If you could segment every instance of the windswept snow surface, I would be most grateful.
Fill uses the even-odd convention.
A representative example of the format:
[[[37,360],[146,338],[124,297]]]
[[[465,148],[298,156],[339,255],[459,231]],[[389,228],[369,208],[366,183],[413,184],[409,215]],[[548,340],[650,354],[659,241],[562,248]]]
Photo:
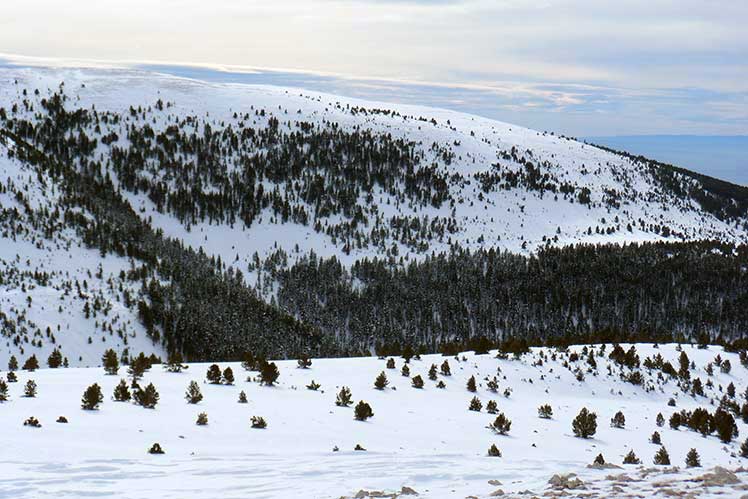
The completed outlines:
[[[493,355],[460,354],[459,358],[430,355],[410,362],[410,378],[400,374],[404,359],[396,358],[396,369],[387,369],[383,358],[314,359],[310,369],[298,369],[295,361],[279,361],[279,384],[270,388],[245,379],[249,374],[238,364],[221,364],[234,370],[237,384],[230,386],[205,383],[206,364],[193,364],[183,373],[168,373],[156,364],[139,384],[154,383],[161,397],[154,410],[111,400],[113,388],[125,374],[106,376],[101,368],[75,368],[18,373],[20,382],[10,385],[10,401],[0,404],[0,426],[3,430],[0,451],[0,497],[17,499],[53,497],[186,498],[327,498],[375,496],[372,491],[395,493],[408,486],[425,498],[469,497],[486,498],[500,488],[510,497],[529,489],[528,497],[559,494],[546,483],[554,474],[577,473],[586,489],[566,490],[573,497],[610,497],[649,496],[663,490],[695,493],[691,497],[740,497],[748,475],[738,470],[736,484],[706,486],[692,481],[718,465],[735,471],[747,461],[736,456],[748,432],[748,426],[739,420],[740,437],[729,444],[685,429],[671,430],[666,422],[673,412],[704,407],[713,413],[729,382],[737,387],[736,401],[743,404],[748,374],[735,354],[725,353],[719,347],[683,349],[695,366],[690,377],[713,382],[705,397],[693,397],[678,390],[677,380],[642,368],[646,385],[639,387],[620,381],[619,368],[608,360],[609,344],[604,356],[596,356],[597,368],[590,371],[581,347],[571,347],[567,354],[539,348],[517,360],[499,360]],[[336,394],[343,385],[351,388],[354,404],[365,399],[375,414],[366,423],[354,420],[353,409],[335,406]],[[598,414],[598,432],[588,440],[572,436],[571,421],[583,406]],[[95,382],[101,385],[106,398],[98,411],[82,411],[79,400],[85,388]],[[502,437],[486,427],[496,417],[485,412],[489,399],[513,422],[509,434]],[[641,359],[658,353],[677,367],[679,353],[674,345],[640,345],[635,345]],[[652,459],[659,446],[648,442],[653,431],[659,431],[674,467],[653,466]],[[427,376],[430,365],[446,361],[451,365],[452,376],[437,376],[447,387],[439,390]],[[198,381],[204,398],[197,406],[185,402],[184,393],[190,380]],[[704,371],[718,354],[732,363],[732,372],[723,374],[715,363],[712,377]],[[690,447],[698,450],[703,468],[684,470],[684,459]],[[588,469],[598,453],[622,469]],[[37,398],[23,398],[23,385],[31,378],[39,385]],[[625,429],[610,428],[609,419],[620,409],[626,416]],[[374,378],[384,370],[391,384],[382,392],[373,388]],[[632,448],[644,464],[621,466],[623,456]],[[548,402],[553,408],[553,419],[538,419],[537,407]],[[250,418],[256,415],[267,419],[267,429],[251,429]],[[480,413],[467,410],[474,394],[484,403]],[[42,428],[23,427],[23,420],[33,415],[41,421]],[[149,456],[147,449],[158,441],[167,454]],[[199,412],[208,413],[209,425],[199,427],[194,422]],[[410,379],[419,374],[425,381],[424,389],[413,389]],[[504,457],[486,457],[490,444],[497,444]],[[478,393],[466,391],[468,377],[476,376]],[[497,376],[498,394],[488,390],[486,380]],[[655,418],[660,411],[666,419],[664,427],[656,427]],[[322,385],[318,392],[305,388],[313,379]],[[246,391],[249,404],[238,404],[239,391]],[[580,383],[573,372],[578,367],[586,374]],[[568,362],[571,351],[579,353],[580,360]],[[61,415],[68,417],[68,425],[54,422]],[[357,443],[367,451],[353,451]],[[672,396],[677,406],[666,404]]]

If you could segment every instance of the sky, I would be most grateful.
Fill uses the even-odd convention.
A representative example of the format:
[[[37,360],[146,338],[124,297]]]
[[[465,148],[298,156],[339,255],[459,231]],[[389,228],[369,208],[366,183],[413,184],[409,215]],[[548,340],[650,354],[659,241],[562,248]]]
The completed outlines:
[[[164,64],[203,65],[240,73],[249,68],[277,69],[274,74],[304,74],[346,82],[352,87],[391,94],[396,101],[422,97],[423,103],[465,110],[538,129],[579,136],[662,134],[748,135],[748,2],[741,0],[628,0],[620,2],[568,0],[185,0],[3,0],[0,21],[0,53],[40,57]]]
[[[606,146],[618,150],[623,150],[665,163],[679,166],[737,184],[748,186],[748,136],[701,136],[679,135],[640,135],[636,136],[584,137],[583,140],[594,144]]]

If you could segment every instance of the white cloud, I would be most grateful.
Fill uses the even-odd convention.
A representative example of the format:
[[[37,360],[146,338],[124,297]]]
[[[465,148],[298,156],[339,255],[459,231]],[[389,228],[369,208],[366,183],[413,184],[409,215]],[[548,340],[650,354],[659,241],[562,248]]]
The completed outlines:
[[[630,0],[615,2],[592,0],[212,0],[126,0],[3,0],[0,21],[0,51],[28,55],[111,60],[165,61],[310,70],[386,81],[435,82],[466,89],[483,90],[527,102],[547,102],[564,109],[603,100],[669,98],[672,89],[697,89],[706,93],[748,93],[748,2],[733,0]],[[704,103],[719,101],[713,96],[705,96]],[[550,91],[546,84],[565,84]]]

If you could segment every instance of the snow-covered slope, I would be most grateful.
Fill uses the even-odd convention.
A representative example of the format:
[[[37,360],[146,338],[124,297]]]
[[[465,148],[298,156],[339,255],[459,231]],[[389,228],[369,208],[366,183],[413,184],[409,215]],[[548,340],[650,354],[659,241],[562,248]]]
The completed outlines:
[[[690,199],[678,199],[661,186],[645,165],[576,141],[472,115],[431,108],[364,101],[290,88],[229,84],[216,84],[133,70],[5,69],[0,73],[0,108],[25,98],[33,102],[58,89],[61,82],[70,98],[67,106],[117,112],[124,118],[114,129],[121,139],[116,144],[126,144],[126,127],[139,121],[131,116],[130,108],[152,109],[159,99],[172,105],[163,111],[145,112],[148,124],[157,132],[188,116],[200,121],[196,128],[199,132],[207,122],[215,131],[231,127],[264,127],[273,116],[280,120],[280,129],[296,130],[295,122],[334,123],[344,130],[365,129],[413,142],[422,166],[433,165],[448,176],[459,174],[460,180],[449,185],[450,203],[442,203],[440,207],[398,203],[382,188],[374,189],[373,202],[360,198],[360,205],[371,209],[369,219],[403,217],[455,218],[457,229],[446,237],[429,240],[427,250],[413,249],[392,234],[384,247],[399,246],[399,255],[416,259],[425,254],[447,250],[452,242],[468,248],[493,247],[515,251],[531,251],[545,244],[559,244],[669,240],[658,228],[668,227],[670,240],[715,238],[730,241],[746,241],[745,219],[738,223],[719,220]],[[278,247],[303,253],[313,250],[321,256],[339,255],[348,264],[362,257],[383,253],[380,247],[353,247],[348,255],[340,251],[343,244],[314,229],[313,224],[277,223],[269,210],[250,226],[204,221],[180,225],[168,211],[158,210],[145,194],[127,193],[133,207],[167,234],[214,254],[244,270],[256,251],[262,258]],[[570,195],[523,186],[504,188],[507,173],[526,177],[528,161],[538,171],[537,183],[576,186]],[[499,170],[505,178],[486,192],[475,175],[489,176]],[[579,194],[589,188],[590,204],[579,203]],[[228,156],[229,169],[238,167],[237,160]],[[30,94],[39,88],[40,96]],[[268,179],[266,188],[274,187]],[[203,186],[206,191],[217,186]]]
[[[237,382],[232,386],[206,384],[207,364],[192,364],[182,373],[168,373],[155,364],[139,385],[154,383],[161,397],[154,410],[111,400],[114,387],[126,373],[108,377],[101,368],[18,371],[19,383],[10,384],[10,400],[0,404],[0,427],[4,428],[0,460],[0,496],[18,498],[109,496],[125,498],[289,498],[390,497],[372,492],[397,493],[413,489],[423,498],[495,497],[499,488],[509,497],[553,496],[592,497],[645,497],[662,493],[690,497],[741,497],[748,481],[744,467],[736,474],[717,472],[726,482],[702,477],[716,465],[735,470],[747,461],[738,456],[740,444],[748,434],[748,426],[738,418],[739,437],[726,445],[713,434],[704,437],[683,427],[675,431],[667,423],[672,413],[704,407],[712,414],[732,383],[736,389],[735,402],[744,404],[748,375],[737,354],[725,353],[719,346],[702,349],[687,345],[682,348],[692,365],[689,379],[701,378],[705,396],[694,396],[680,390],[685,380],[641,367],[644,385],[636,386],[621,380],[619,372],[631,372],[608,359],[612,347],[588,346],[597,366],[592,368],[583,347],[575,346],[565,352],[536,348],[518,360],[495,358],[495,351],[485,355],[460,354],[458,358],[430,355],[411,360],[409,377],[401,375],[404,359],[395,359],[396,369],[388,369],[384,358],[313,359],[310,369],[298,369],[295,361],[278,362],[280,377],[273,388],[244,379],[258,374],[244,371],[238,363],[219,365],[232,368]],[[362,399],[370,404],[375,416],[363,422],[354,420],[354,408],[335,406],[336,395],[344,385],[351,389],[354,405]],[[588,440],[572,434],[572,420],[584,406],[597,414],[597,433]],[[635,345],[641,361],[658,354],[677,368],[680,354],[675,345]],[[97,411],[82,411],[79,400],[85,388],[96,382],[102,387],[105,399]],[[497,417],[485,410],[491,399],[512,422],[509,433],[501,436],[487,427]],[[578,489],[556,490],[547,482],[554,474],[577,473],[585,485]],[[648,440],[657,430],[674,466],[653,466],[653,455],[661,448]],[[196,406],[186,403],[184,393],[191,380],[197,381],[204,398]],[[700,455],[702,468],[685,469],[684,458],[691,447]],[[427,373],[433,363],[438,369],[446,359],[452,372],[430,381]],[[35,398],[22,397],[26,381],[34,380],[39,388]],[[372,384],[381,371],[390,379],[387,389],[379,391]],[[625,415],[625,428],[613,428],[608,423],[618,410]],[[539,419],[537,408],[544,403],[553,407],[552,419]],[[267,420],[267,429],[251,429],[250,417],[261,416]],[[622,465],[623,457],[632,449],[643,464]],[[600,453],[611,466],[587,468]],[[42,428],[24,427],[22,422],[31,416],[38,418]],[[158,441],[166,455],[148,455],[147,450]],[[474,395],[483,403],[480,411],[467,410]],[[200,412],[208,414],[208,426],[196,426],[195,421]],[[415,375],[426,381],[423,390],[410,386]],[[503,457],[487,457],[487,450],[494,443]],[[478,382],[475,394],[465,388],[471,375]],[[727,374],[714,359],[731,362]],[[241,390],[247,394],[248,404],[237,403]],[[316,392],[305,387],[314,380],[321,385]],[[659,412],[666,418],[662,428],[655,421]],[[496,392],[489,390],[488,380],[497,380]],[[54,422],[65,415],[68,424]],[[358,443],[367,451],[353,451]]]
[[[135,296],[133,285],[120,276],[130,268],[127,260],[112,255],[102,256],[94,249],[88,248],[72,229],[66,228],[63,220],[56,215],[59,186],[47,176],[41,175],[28,165],[9,155],[14,149],[12,143],[0,143],[0,279],[0,365],[5,367],[12,355],[21,363],[33,354],[43,366],[53,350],[57,349],[71,366],[99,366],[102,352],[112,347],[122,354],[144,352],[162,355],[162,348],[147,337],[130,300]]]
[[[274,298],[274,283],[258,269],[281,249],[289,264],[313,251],[319,256],[336,256],[348,267],[361,258],[374,256],[407,262],[458,246],[471,249],[488,248],[528,253],[550,244],[716,239],[735,243],[746,242],[746,216],[724,217],[702,207],[692,194],[704,190],[698,179],[673,172],[678,189],[664,183],[653,165],[568,139],[475,116],[438,109],[364,101],[290,88],[212,83],[129,69],[4,68],[0,68],[0,107],[10,123],[31,123],[36,127],[27,140],[41,147],[48,103],[58,94],[67,112],[96,117],[65,132],[70,143],[82,150],[95,140],[95,148],[68,161],[74,166],[100,172],[149,225],[240,272],[251,287],[261,279],[260,295],[268,301]],[[14,146],[9,139],[0,148],[0,180],[7,189],[0,195],[0,208],[8,210],[0,238],[0,311],[10,322],[3,328],[0,361],[37,353],[41,363],[56,345],[73,365],[92,365],[108,347],[161,354],[160,345],[153,345],[139,321],[135,300],[137,278],[122,277],[143,262],[101,254],[84,243],[55,212],[55,183],[8,153]],[[261,163],[271,156],[277,165],[299,170],[290,178],[270,171],[257,178],[248,158]],[[340,174],[335,160],[352,167],[352,177]],[[302,158],[278,151],[293,142]],[[346,149],[351,143],[366,149],[366,157],[354,159],[360,148]],[[323,190],[313,203],[308,191]],[[204,139],[209,146],[202,151],[194,145]],[[370,162],[386,173],[365,169]]]

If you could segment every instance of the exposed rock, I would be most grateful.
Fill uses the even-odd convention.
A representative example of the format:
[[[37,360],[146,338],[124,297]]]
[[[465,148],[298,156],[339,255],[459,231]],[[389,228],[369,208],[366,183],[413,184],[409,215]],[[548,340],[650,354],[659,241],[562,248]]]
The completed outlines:
[[[419,495],[418,492],[411,488],[406,486],[403,486],[400,491],[400,495]]]
[[[578,478],[576,474],[572,473],[565,475],[554,475],[548,482],[553,488],[558,489],[581,489],[585,488],[582,480]]]
[[[707,473],[692,480],[700,483],[701,481],[704,486],[722,486],[740,483],[740,481],[736,475],[736,474],[720,466],[716,466],[711,473]]]
[[[639,482],[643,480],[633,478],[626,474],[620,474],[618,475],[607,475],[605,479],[609,481],[624,483]]]
[[[622,469],[622,467],[611,463],[606,463],[602,464],[591,464],[587,465],[587,468],[592,469],[600,470],[609,469]]]
[[[498,489],[488,495],[491,497],[497,497],[505,495],[504,491],[502,489]]]
[[[663,488],[659,490],[655,493],[658,494],[663,495],[669,497],[683,497],[687,494],[686,493],[685,491],[679,491],[674,489],[668,488]]]

